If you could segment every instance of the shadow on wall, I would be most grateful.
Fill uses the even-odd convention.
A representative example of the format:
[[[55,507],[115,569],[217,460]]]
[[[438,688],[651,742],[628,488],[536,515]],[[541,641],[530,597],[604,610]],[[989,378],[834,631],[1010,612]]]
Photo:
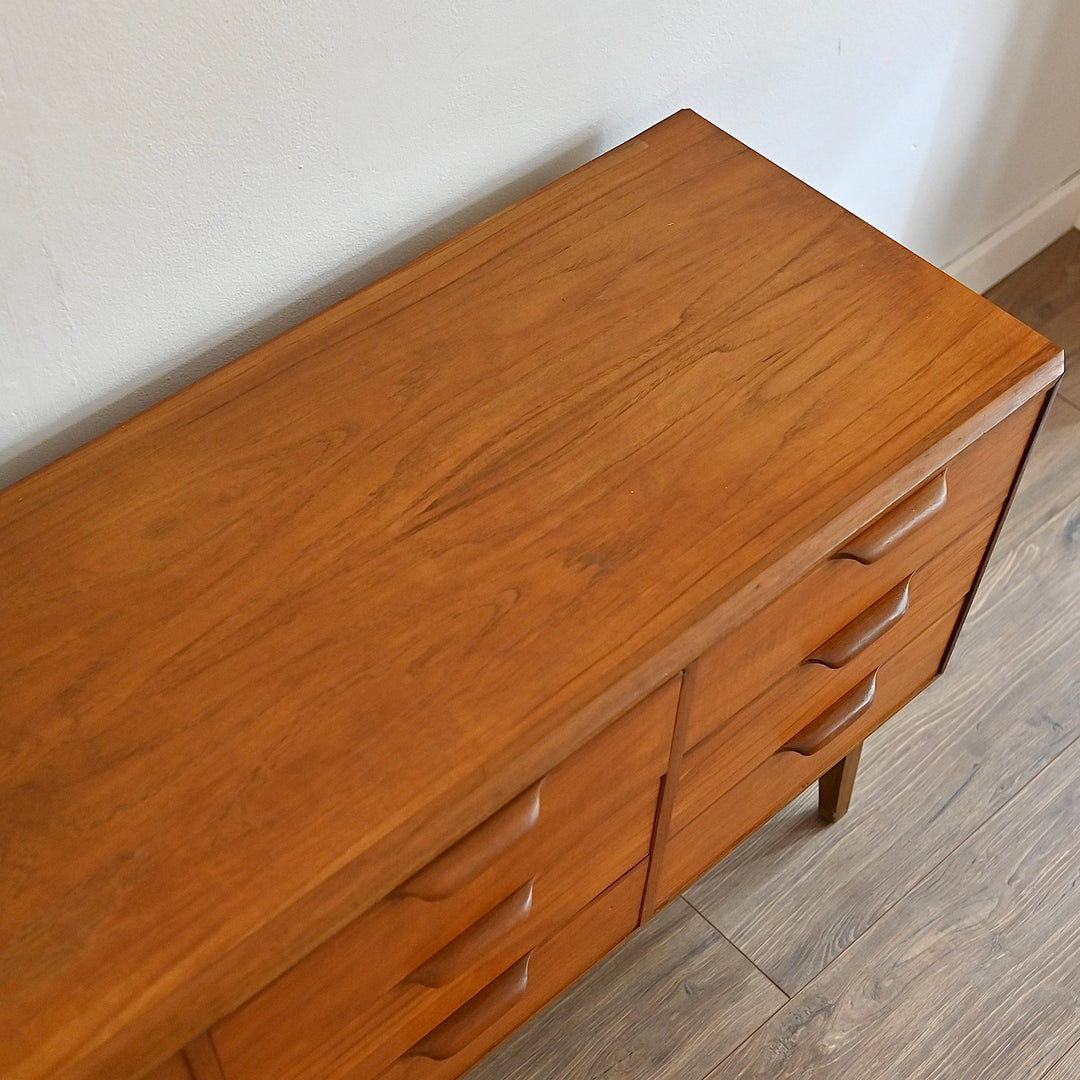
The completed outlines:
[[[804,39],[821,19],[821,13],[786,14],[801,32],[775,42],[775,56],[746,51],[718,57],[708,71],[608,125],[589,127],[534,160],[462,209],[438,211],[370,259],[331,270],[299,298],[267,305],[253,323],[225,339],[209,338],[197,349],[162,358],[139,388],[98,397],[0,455],[0,487],[5,486],[258,345],[686,104],[940,266],[956,259],[984,238],[988,225],[1003,226],[1080,168],[1080,103],[1073,53],[1080,38],[1080,5],[1074,0],[998,0],[981,6],[977,26],[969,4],[955,3],[928,29],[925,11],[897,4],[888,22],[851,0],[806,48]],[[768,5],[747,5],[745,19],[727,29],[743,33],[769,9],[779,18],[787,6],[776,0]],[[785,77],[762,79],[762,71],[780,70]],[[853,85],[867,88],[862,98],[852,94]]]
[[[167,358],[159,366],[161,373],[126,394],[93,400],[42,433],[14,447],[0,466],[0,490],[133,416],[336,302],[347,297],[474,224],[521,199],[608,149],[597,130],[531,167],[510,182],[501,185],[466,206],[436,220],[359,265],[344,268],[309,293],[269,313],[250,326],[192,356]]]
[[[908,245],[943,262],[953,261],[987,237],[984,222],[995,222],[995,230],[1007,224],[1048,193],[1047,177],[1057,177],[1059,184],[1075,178],[1080,167],[1080,97],[1077,93],[1076,52],[1080,42],[1080,6],[1073,0],[1036,0],[1010,7],[997,54],[983,60],[982,78],[973,82],[968,75],[979,66],[975,50],[985,45],[961,39],[940,103],[926,161],[907,214],[905,233]],[[965,116],[978,118],[976,130],[958,130]],[[1062,109],[1068,109],[1068,127],[1062,131]]]

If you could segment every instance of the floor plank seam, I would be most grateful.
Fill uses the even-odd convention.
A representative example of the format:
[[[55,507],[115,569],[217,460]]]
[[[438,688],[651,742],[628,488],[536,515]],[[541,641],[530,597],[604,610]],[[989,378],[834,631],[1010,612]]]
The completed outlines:
[[[799,995],[876,924],[916,889],[958,850],[999,815],[1010,807],[1020,794],[1043,775],[1061,755],[1067,752],[1080,741],[1080,734],[1045,761],[1039,769],[1013,792],[1008,798],[929,866],[905,891],[879,912],[869,924],[823,967],[804,983],[792,992],[783,989],[733,941],[727,938],[759,971],[791,999]],[[1057,519],[1067,518],[1072,512],[1071,503],[1040,524],[1039,528],[1044,528]],[[721,930],[699,911],[701,915],[723,935]],[[1026,534],[1019,542],[1028,540]],[[695,911],[699,910],[691,904]]]
[[[791,1001],[802,994],[828,970],[838,960],[899,904],[903,902],[962,847],[996,818],[1010,807],[1020,794],[1037,781],[1062,755],[1080,743],[1080,734],[1045,762],[1043,766],[1025,782],[1005,801],[926,870],[908,889],[885,908],[850,942],[814,975],[791,994],[778,987]],[[755,962],[747,956],[749,963]],[[768,979],[768,973],[762,972]],[[731,942],[736,949],[736,943]]]
[[[1067,1050],[1056,1059],[1036,1080],[1046,1080],[1062,1062],[1072,1054],[1080,1045],[1080,1037],[1074,1043],[1069,1046]]]
[[[790,1001],[806,990],[885,916],[901,903],[943,864],[1000,814],[1008,810],[1016,799],[1031,785],[1037,782],[1047,769],[1051,767],[1058,758],[1080,742],[1079,735],[1054,753],[1031,777],[1022,784],[999,806],[947,850],[886,907],[882,909],[866,927],[809,979],[792,992],[784,989],[736,943],[685,895],[681,895],[681,899],[742,955],[758,971]]]
[[[722,938],[730,945],[758,972],[785,997],[786,1001],[790,1001],[792,996],[781,987],[763,970],[733,941],[729,938],[696,906],[684,894],[680,894],[680,899],[685,903],[701,918]]]
[[[740,1041],[710,1067],[706,1073],[702,1076],[701,1080],[706,1080],[720,1069],[726,1061],[738,1053],[745,1044],[754,1038],[759,1031],[771,1022],[773,1018],[786,1008],[786,1003],[777,1010],[763,1018],[761,1022]]]
[[[1039,779],[1046,770],[1063,754],[1080,742],[1079,735],[1050,759],[1000,807],[992,813],[922,876],[840,952],[829,961],[823,968],[791,995],[781,988],[736,944],[728,938],[709,919],[684,897],[681,898],[696,912],[771,983],[787,998],[787,1002],[762,1019],[760,1023],[716,1062],[712,1066],[700,1080],[706,1080],[721,1069],[725,1062],[734,1056],[796,998],[805,993],[858,941],[883,917],[906,898],[943,863],[986,826],[1013,802],[1019,794]],[[1080,1039],[1076,1039],[1036,1080],[1047,1080],[1055,1068],[1080,1045]]]

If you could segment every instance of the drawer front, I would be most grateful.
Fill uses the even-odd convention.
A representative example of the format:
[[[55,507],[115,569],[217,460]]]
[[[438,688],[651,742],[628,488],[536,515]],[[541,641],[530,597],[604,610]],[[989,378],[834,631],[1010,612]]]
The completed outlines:
[[[811,648],[806,658],[687,753],[682,760],[670,827],[677,832],[837,699],[847,693],[941,616],[959,604],[972,586],[997,517],[989,516],[981,525],[943,551],[909,577],[893,585],[853,621]]]
[[[175,1055],[144,1076],[141,1080],[192,1080],[192,1074],[181,1055]]]
[[[630,934],[637,927],[647,865],[642,862],[582,910],[561,930],[531,952],[524,955],[440,1025],[418,1037],[410,1049],[380,1075],[380,1080],[450,1080],[460,1075]]]
[[[845,625],[894,583],[904,578],[951,542],[998,516],[1041,406],[1041,399],[1028,403],[961,453],[940,473],[892,505],[771,604],[708,650],[698,662],[693,700],[688,719],[686,746],[691,747],[726,723],[765,688],[773,684],[838,627]]]
[[[660,776],[667,768],[679,683],[673,679],[399,888],[392,895],[320,947],[213,1029],[212,1036],[227,1080],[290,1079],[369,1074],[339,1071],[339,1063],[384,1056],[415,1013],[429,1015],[431,1009],[453,1010],[455,1000],[510,952],[547,934],[647,854],[653,828]],[[437,976],[424,974],[437,960],[443,969]]]
[[[873,672],[873,692],[870,702],[860,709],[867,687],[856,686],[836,700],[755,769],[670,838],[665,849],[659,873],[658,897],[661,904],[671,899],[756,828],[836,763],[935,677],[963,604],[961,602]]]
[[[227,1039],[215,1035],[226,1077],[259,1075],[255,1068],[272,1069],[273,1076],[317,1080],[366,1080],[374,1077],[409,1048],[420,1034],[438,1025],[514,961],[552,935],[603,890],[648,855],[660,781],[618,809],[558,861],[508,894],[461,934],[365,1006],[357,1007],[347,978],[330,985],[309,984],[298,1015],[283,1014],[277,1031],[262,1028],[257,1050],[241,1059]],[[357,950],[352,958],[356,966],[367,964],[368,953]],[[289,999],[278,1002],[282,1009],[296,1000],[297,986],[291,986]]]

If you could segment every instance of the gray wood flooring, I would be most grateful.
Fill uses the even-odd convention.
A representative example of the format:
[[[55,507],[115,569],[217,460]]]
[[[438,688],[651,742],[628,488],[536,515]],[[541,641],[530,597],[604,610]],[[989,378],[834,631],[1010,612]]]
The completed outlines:
[[[987,295],[1067,348],[1067,372],[947,674],[867,742],[851,812],[836,826],[817,822],[812,791],[796,800],[468,1075],[470,1080],[592,1080],[619,1077],[653,1080],[748,1080],[753,1078],[1015,1080],[1080,1080],[1080,341],[1080,232],[1073,230]]]
[[[1073,1048],[1062,1058],[1046,1076],[1044,1080],[1080,1080],[1080,1044],[1074,1044]]]

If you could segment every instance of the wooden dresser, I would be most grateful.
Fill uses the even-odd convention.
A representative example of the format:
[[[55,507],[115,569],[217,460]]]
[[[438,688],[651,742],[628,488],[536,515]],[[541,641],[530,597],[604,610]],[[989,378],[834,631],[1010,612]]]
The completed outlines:
[[[0,1076],[15,1080],[438,1080],[455,1077],[800,790],[820,777],[823,814],[844,812],[862,739],[940,672],[1063,362],[1057,348],[692,113],[683,111],[0,494]]]

